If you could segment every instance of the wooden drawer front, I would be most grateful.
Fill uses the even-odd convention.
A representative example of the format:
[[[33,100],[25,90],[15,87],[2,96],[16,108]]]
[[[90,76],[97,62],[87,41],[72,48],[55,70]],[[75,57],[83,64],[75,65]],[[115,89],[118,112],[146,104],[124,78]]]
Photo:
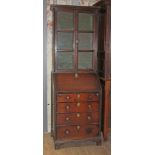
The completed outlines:
[[[67,140],[68,138],[68,140],[73,139],[77,139],[88,138],[95,137],[99,135],[99,125],[86,125],[82,126],[78,125],[75,125],[71,126],[60,126],[62,127],[58,126],[60,127],[57,126],[57,139],[62,139],[63,141],[63,139]]]
[[[78,93],[77,96],[77,100],[80,101],[99,101],[99,93]]]
[[[99,121],[99,112],[92,112],[94,113],[88,112],[90,113],[79,113],[63,114],[57,114],[56,120],[57,118],[57,123],[58,125],[73,124],[77,123],[80,124],[94,123],[98,123]]]
[[[57,103],[57,107],[56,110],[57,108],[57,113],[63,113],[78,112],[86,112],[99,111],[99,103],[97,102],[79,102],[75,103],[76,102],[72,103]]]
[[[76,96],[76,94],[57,94],[57,102],[75,102]]]
[[[57,94],[57,102],[70,102],[85,101],[99,101],[99,93],[76,93],[74,94]]]

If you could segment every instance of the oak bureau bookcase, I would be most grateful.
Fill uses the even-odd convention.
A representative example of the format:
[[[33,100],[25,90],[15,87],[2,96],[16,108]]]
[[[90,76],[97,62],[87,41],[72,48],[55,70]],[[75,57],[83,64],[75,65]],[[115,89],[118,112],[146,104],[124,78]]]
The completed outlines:
[[[54,139],[55,149],[59,148],[66,145],[78,145],[82,143],[91,142],[96,142],[97,146],[101,144],[101,103],[102,92],[100,83],[99,78],[97,74],[97,64],[98,34],[98,19],[99,7],[88,7],[56,5],[51,5],[51,11],[53,11],[54,24],[53,49],[53,63],[54,69],[51,75],[52,79],[52,130],[51,132]]]

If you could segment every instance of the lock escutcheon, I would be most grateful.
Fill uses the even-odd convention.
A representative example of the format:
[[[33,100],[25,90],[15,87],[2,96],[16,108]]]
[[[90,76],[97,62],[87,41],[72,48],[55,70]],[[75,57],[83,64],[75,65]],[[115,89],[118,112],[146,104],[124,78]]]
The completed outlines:
[[[88,120],[91,120],[91,116],[88,116]]]
[[[69,117],[66,117],[66,121],[70,120],[69,119]]]
[[[76,72],[75,74],[75,78],[78,78],[78,74]]]
[[[69,134],[69,130],[65,130],[65,134],[69,135],[67,134]]]

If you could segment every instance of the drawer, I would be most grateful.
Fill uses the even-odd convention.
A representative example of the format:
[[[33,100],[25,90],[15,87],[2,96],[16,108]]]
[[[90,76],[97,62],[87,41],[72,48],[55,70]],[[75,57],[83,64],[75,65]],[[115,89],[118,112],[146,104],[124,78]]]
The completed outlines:
[[[75,93],[73,94],[57,94],[57,102],[69,102],[84,101],[99,101],[99,93]]]
[[[57,99],[56,97],[57,102],[75,102],[77,95],[75,94],[57,94]]]
[[[64,113],[79,112],[86,112],[99,111],[99,103],[97,102],[74,102],[72,103],[57,103],[56,107],[57,106],[56,110],[57,112],[58,113]]]
[[[77,96],[77,100],[80,101],[99,101],[99,93],[78,93]]]
[[[99,134],[99,125],[82,125],[84,126],[77,125],[74,125],[70,126],[57,126],[57,139],[64,140],[72,140],[70,139],[74,140],[86,138],[97,137]]]
[[[56,118],[56,122],[58,125],[73,124],[77,123],[80,124],[98,123],[99,121],[99,112],[92,112],[94,113],[89,112],[87,113],[78,113],[62,114],[57,114]]]

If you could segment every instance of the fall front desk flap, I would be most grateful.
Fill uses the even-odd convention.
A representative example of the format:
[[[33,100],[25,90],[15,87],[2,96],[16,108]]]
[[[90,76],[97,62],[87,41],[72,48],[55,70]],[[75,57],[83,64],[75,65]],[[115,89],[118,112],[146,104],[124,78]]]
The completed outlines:
[[[56,91],[95,91],[100,89],[99,79],[98,78],[96,74],[92,73],[88,74],[82,73],[74,74],[76,73],[56,73],[55,75],[54,73],[55,85]]]

